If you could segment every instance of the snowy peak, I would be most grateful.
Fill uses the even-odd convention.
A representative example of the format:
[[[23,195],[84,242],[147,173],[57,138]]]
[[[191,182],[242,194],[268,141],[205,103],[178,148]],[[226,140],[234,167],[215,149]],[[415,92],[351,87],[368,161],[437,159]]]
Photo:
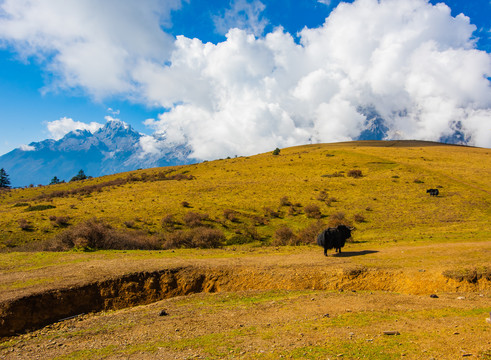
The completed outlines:
[[[40,142],[35,142],[21,148],[16,149],[0,157],[0,168],[5,168],[10,177],[13,186],[26,186],[30,184],[48,184],[54,176],[68,181],[82,168],[88,176],[100,176],[142,168],[184,164],[188,163],[189,149],[183,145],[175,147],[166,144],[165,137],[155,137],[142,134],[136,131],[129,125],[117,119],[111,119],[102,127],[93,133],[87,130],[76,130],[69,133],[59,140],[48,139]],[[148,138],[153,138],[151,151],[149,153]]]

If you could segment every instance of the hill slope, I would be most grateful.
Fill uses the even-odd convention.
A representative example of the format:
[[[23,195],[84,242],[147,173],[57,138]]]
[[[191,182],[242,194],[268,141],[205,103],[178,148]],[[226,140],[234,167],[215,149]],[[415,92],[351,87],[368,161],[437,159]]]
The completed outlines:
[[[95,217],[101,219],[115,227],[136,234],[152,235],[159,241],[180,230],[186,230],[194,225],[186,220],[186,214],[191,212],[199,223],[223,231],[229,244],[253,241],[270,243],[279,227],[288,226],[297,236],[304,229],[318,221],[315,211],[309,218],[309,208],[318,206],[322,222],[328,223],[344,214],[345,220],[356,226],[353,240],[363,242],[422,241],[478,241],[490,239],[491,167],[490,149],[486,149],[417,142],[380,141],[309,145],[284,149],[276,156],[270,153],[184,166],[141,170],[72,183],[26,189],[11,190],[0,195],[0,243],[2,247],[11,247],[47,239],[76,224]],[[430,197],[426,192],[426,188],[437,188],[441,191],[439,197]],[[357,178],[349,176],[351,170],[359,170],[363,176]],[[60,217],[67,221],[57,221]]]

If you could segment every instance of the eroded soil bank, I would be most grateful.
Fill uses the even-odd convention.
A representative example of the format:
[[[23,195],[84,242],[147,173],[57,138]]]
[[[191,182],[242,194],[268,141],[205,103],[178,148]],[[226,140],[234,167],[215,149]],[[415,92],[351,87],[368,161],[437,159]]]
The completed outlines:
[[[0,336],[5,337],[32,330],[72,316],[104,310],[113,310],[151,303],[167,298],[204,292],[229,292],[249,290],[366,290],[395,292],[409,294],[428,294],[442,292],[477,292],[491,289],[491,280],[486,277],[470,279],[451,279],[438,272],[415,270],[384,270],[351,265],[336,269],[318,265],[296,267],[286,266],[223,266],[194,266],[174,267],[156,271],[138,272],[70,287],[50,290],[6,300],[0,303]]]

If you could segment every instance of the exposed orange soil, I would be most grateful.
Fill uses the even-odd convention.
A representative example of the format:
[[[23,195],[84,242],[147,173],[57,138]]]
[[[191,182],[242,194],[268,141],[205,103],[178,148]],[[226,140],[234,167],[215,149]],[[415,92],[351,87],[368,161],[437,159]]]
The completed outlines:
[[[321,248],[314,247],[286,248],[243,248],[214,251],[194,251],[207,256],[185,256],[173,257],[171,252],[156,252],[140,258],[133,253],[119,253],[115,259],[103,259],[91,254],[75,253],[65,256],[86,257],[83,262],[75,261],[60,265],[16,271],[15,267],[2,269],[0,283],[4,289],[0,294],[4,316],[8,303],[37,294],[60,294],[70,288],[81,302],[90,291],[76,293],[77,289],[92,285],[98,300],[104,294],[100,309],[110,312],[90,313],[46,327],[28,334],[7,338],[0,346],[0,356],[10,359],[33,358],[48,359],[71,354],[77,358],[155,358],[168,359],[207,358],[297,358],[325,358],[345,353],[346,358],[363,358],[367,346],[378,345],[400,354],[383,358],[422,358],[453,359],[469,353],[469,358],[488,358],[491,350],[491,325],[485,324],[484,311],[491,311],[491,281],[485,277],[473,282],[450,279],[442,275],[443,271],[475,267],[490,268],[491,246],[490,242],[452,243],[411,246],[384,246],[375,250],[363,244],[348,244],[341,256],[323,257]],[[351,343],[361,352],[349,354],[345,348]],[[50,311],[49,303],[42,303],[35,311]],[[401,334],[393,337],[382,334],[387,330],[396,330]],[[360,322],[357,314],[363,319],[372,312],[376,315],[374,319]],[[166,308],[169,317],[158,317],[159,310]],[[338,343],[341,350],[337,354],[332,348],[332,342]],[[241,300],[258,297],[244,305]],[[309,356],[295,355],[305,350]],[[22,281],[27,286],[12,286]],[[429,294],[438,294],[439,298],[430,298]],[[260,300],[272,296],[278,300]],[[44,277],[57,280],[43,282]]]

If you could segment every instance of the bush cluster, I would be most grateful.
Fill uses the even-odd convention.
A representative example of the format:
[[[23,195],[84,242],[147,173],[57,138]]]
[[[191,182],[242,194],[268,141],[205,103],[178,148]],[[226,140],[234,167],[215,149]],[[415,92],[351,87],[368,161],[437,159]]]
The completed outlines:
[[[292,229],[285,225],[283,225],[275,231],[275,232],[272,243],[273,246],[288,245],[296,245],[297,239],[297,238]]]
[[[50,216],[49,219],[54,226],[61,227],[65,227],[69,225],[69,220],[71,219],[67,216]]]
[[[275,246],[291,245],[295,246],[302,245],[312,244],[316,243],[316,239],[320,232],[326,228],[326,224],[321,221],[316,221],[303,229],[296,235],[293,230],[287,226],[282,226],[276,230],[273,238],[272,245]]]
[[[357,169],[353,169],[348,171],[347,176],[355,178],[359,178],[363,177],[362,172],[361,170]]]
[[[327,227],[325,223],[319,220],[309,225],[300,231],[298,235],[299,243],[300,244],[315,244],[317,240],[317,236]]]
[[[225,219],[230,221],[233,222],[239,222],[238,213],[237,211],[230,209],[226,209],[223,211],[224,217]]]
[[[171,227],[173,227],[176,223],[175,219],[174,221],[174,216],[171,214],[167,214],[162,218],[161,223],[162,227],[166,228]]]
[[[261,240],[261,238],[258,232],[255,227],[251,226],[247,227],[242,230],[236,230],[236,233],[226,241],[226,245],[237,245],[249,243]]]
[[[208,214],[204,214],[193,212],[190,211],[183,216],[183,220],[186,226],[191,227],[191,228],[195,227],[199,227],[203,226],[203,221],[209,220],[209,216]]]
[[[338,212],[333,214],[329,217],[329,219],[328,223],[329,227],[336,227],[340,225],[342,225],[351,226],[351,225],[350,221],[346,218],[344,213],[342,212]]]
[[[280,206],[291,206],[292,204],[288,197],[287,196],[283,196],[280,200]]]
[[[106,249],[125,250],[133,250],[137,249],[148,250],[160,249],[160,243],[154,238],[149,237],[142,234],[125,232],[117,230],[103,221],[94,218],[78,224],[56,235],[51,241],[46,244],[46,250],[61,251],[68,250],[74,248],[108,250]]]
[[[269,207],[265,207],[264,210],[265,216],[271,218],[279,218],[281,214],[280,213],[278,210],[275,210]]]
[[[23,218],[22,218],[18,220],[19,227],[24,231],[29,231],[33,230],[33,227],[31,223],[27,220]]]
[[[29,206],[24,210],[27,211],[41,211],[56,208],[56,206],[49,204],[42,204],[38,205]]]
[[[175,170],[166,170],[149,175],[143,172],[139,177],[135,174],[131,174],[124,178],[120,178],[96,184],[84,186],[75,189],[67,190],[59,190],[46,194],[44,193],[33,199],[38,200],[65,197],[72,195],[88,195],[94,192],[101,192],[104,188],[109,187],[120,186],[134,182],[149,182],[171,180],[192,180],[196,178],[192,175],[181,173],[169,175]]]
[[[205,227],[198,227],[188,231],[180,230],[171,233],[166,236],[162,247],[163,249],[186,248],[216,248],[222,246],[225,241],[225,236],[222,231]]]
[[[343,172],[335,172],[331,174],[329,174],[321,175],[321,177],[333,178],[338,177],[344,177],[344,176]]]
[[[314,204],[308,204],[310,205],[306,205],[304,208],[305,213],[308,218],[320,219],[322,216],[319,206],[318,206]]]

